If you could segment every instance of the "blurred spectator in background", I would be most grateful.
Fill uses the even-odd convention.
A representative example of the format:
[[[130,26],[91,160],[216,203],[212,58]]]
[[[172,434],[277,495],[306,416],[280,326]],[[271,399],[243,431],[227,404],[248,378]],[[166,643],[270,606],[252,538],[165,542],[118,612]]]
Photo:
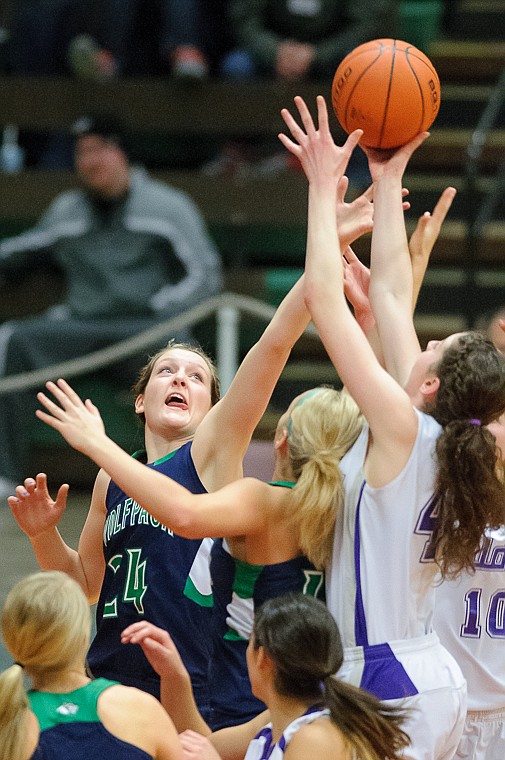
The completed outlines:
[[[221,261],[198,209],[187,195],[149,177],[142,168],[132,168],[123,147],[120,126],[109,116],[97,115],[80,119],[74,124],[76,172],[83,188],[60,194],[31,231],[0,242],[0,273],[8,283],[38,262],[53,263],[62,271],[67,291],[65,303],[51,308],[42,314],[4,323],[0,328],[0,375],[15,374],[36,369],[97,350],[147,329],[157,322],[169,318],[220,291],[222,284]],[[19,483],[27,470],[27,429],[30,425],[35,403],[34,392],[0,395],[0,495],[12,491],[12,483]],[[175,338],[190,339],[189,331],[181,331]]]
[[[78,35],[71,43],[69,49],[69,65],[74,74],[85,79],[105,80],[120,75],[148,75],[169,73],[178,77],[196,80],[203,79],[208,75],[208,64],[203,51],[200,0],[101,0],[91,34]]]
[[[286,80],[295,80],[332,77],[341,59],[358,44],[382,36],[392,36],[393,11],[396,4],[395,0],[377,0],[371,6],[368,0],[253,0],[229,0],[229,14],[237,48],[224,57],[222,69],[225,76],[240,78],[250,78],[254,76],[268,76]]]

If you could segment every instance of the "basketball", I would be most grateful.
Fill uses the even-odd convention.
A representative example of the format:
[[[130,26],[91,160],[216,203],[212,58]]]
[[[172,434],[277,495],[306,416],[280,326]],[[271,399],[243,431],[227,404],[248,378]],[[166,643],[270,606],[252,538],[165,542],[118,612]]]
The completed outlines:
[[[335,113],[343,129],[348,133],[358,128],[364,131],[360,143],[368,147],[389,149],[398,147],[408,142],[421,132],[429,129],[438,114],[440,103],[440,81],[434,66],[426,55],[408,42],[392,39],[376,39],[358,46],[345,57],[337,68],[332,85],[332,102]]]

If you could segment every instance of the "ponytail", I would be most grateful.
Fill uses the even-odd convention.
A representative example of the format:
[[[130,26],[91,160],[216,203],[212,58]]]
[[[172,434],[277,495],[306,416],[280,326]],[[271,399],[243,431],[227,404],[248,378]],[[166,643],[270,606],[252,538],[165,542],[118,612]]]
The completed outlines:
[[[256,611],[252,639],[255,648],[263,647],[275,666],[274,686],[279,695],[299,700],[309,705],[326,704],[332,721],[360,760],[400,760],[403,756],[402,751],[411,741],[401,727],[407,715],[407,711],[390,706],[363,690],[343,683],[331,675],[339,670],[343,661],[342,643],[336,622],[324,604],[315,598],[298,593],[289,593],[266,600]]]
[[[437,522],[432,538],[435,556],[444,578],[453,578],[463,570],[472,571],[486,528],[496,529],[505,522],[505,485],[503,479],[503,468],[495,438],[485,426],[502,414],[505,407],[505,360],[490,342],[477,333],[465,333],[445,351],[437,370],[440,384],[432,414],[443,427],[436,446],[438,469],[434,500]]]
[[[292,522],[296,530],[300,549],[317,569],[323,569],[331,558],[334,528],[337,514],[343,508],[343,482],[339,464],[342,457],[358,437],[364,422],[356,404],[346,391],[336,391],[330,388],[320,388],[302,397],[292,412],[288,424],[288,437],[291,466],[297,482],[293,490],[294,508],[292,514]]]
[[[435,555],[444,578],[454,578],[462,571],[473,571],[476,555],[482,545],[483,535],[488,528],[497,529],[505,521],[505,489],[496,460],[496,440],[487,428],[462,422],[451,422],[444,429],[437,442],[436,450],[439,464],[436,493],[438,518],[433,535]]]
[[[410,738],[401,727],[407,717],[407,711],[387,704],[366,691],[341,681],[332,675],[323,680],[323,702],[329,708],[331,720],[341,732],[347,744],[353,751],[353,755],[363,760],[396,760],[403,757],[403,750],[410,745]]]
[[[29,703],[24,684],[22,667],[16,663],[0,674],[0,760],[23,760],[26,756],[26,719],[29,708]]]

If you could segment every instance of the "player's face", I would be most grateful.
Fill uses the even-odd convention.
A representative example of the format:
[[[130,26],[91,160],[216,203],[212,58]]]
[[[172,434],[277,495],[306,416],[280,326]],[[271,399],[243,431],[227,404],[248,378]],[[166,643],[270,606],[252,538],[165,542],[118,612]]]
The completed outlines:
[[[166,351],[156,362],[143,394],[139,395],[136,402],[136,412],[144,414],[146,427],[155,433],[165,436],[174,432],[178,435],[193,436],[198,426],[211,407],[211,374],[210,369],[204,359],[191,351],[177,348]]]
[[[128,186],[128,161],[122,150],[114,143],[100,136],[90,134],[78,138],[75,149],[75,164],[77,173],[84,186],[91,192],[104,197],[115,197],[125,192]]]
[[[260,648],[256,648],[254,642],[254,634],[252,634],[249,641],[246,652],[246,659],[251,687],[252,692],[257,698],[262,699],[262,682],[258,666],[260,657]]]
[[[505,354],[505,331],[501,329],[499,322],[495,320],[490,327],[488,333],[489,338],[501,353]]]
[[[496,446],[500,449],[502,462],[505,464],[505,413],[497,420],[489,424],[488,428],[493,435],[495,436],[496,440]]]
[[[413,367],[408,381],[406,387],[406,391],[411,397],[415,397],[422,384],[430,374],[437,374],[435,369],[441,360],[446,350],[456,342],[464,333],[456,333],[442,340],[434,340],[429,342],[425,350],[421,353]]]

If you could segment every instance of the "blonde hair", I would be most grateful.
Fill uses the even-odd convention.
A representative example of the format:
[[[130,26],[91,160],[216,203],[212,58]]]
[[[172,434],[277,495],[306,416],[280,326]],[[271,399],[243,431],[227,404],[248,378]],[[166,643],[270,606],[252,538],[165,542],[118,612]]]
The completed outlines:
[[[288,423],[288,443],[290,460],[294,476],[297,482],[293,490],[295,505],[291,519],[298,535],[299,547],[316,568],[323,569],[330,560],[336,516],[343,506],[343,484],[339,461],[356,440],[362,428],[364,420],[355,402],[347,392],[322,387],[302,397],[291,413]]]
[[[0,760],[23,760],[26,756],[25,742],[26,726],[26,719],[29,707],[28,699],[24,685],[22,667],[16,663],[0,674]]]
[[[8,594],[1,613],[2,640],[16,663],[0,675],[0,760],[18,760],[22,755],[24,733],[22,729],[28,708],[28,701],[23,681],[23,667],[29,676],[61,671],[71,664],[80,656],[84,657],[89,643],[91,622],[89,605],[79,585],[66,574],[58,571],[34,573],[19,581]]]

